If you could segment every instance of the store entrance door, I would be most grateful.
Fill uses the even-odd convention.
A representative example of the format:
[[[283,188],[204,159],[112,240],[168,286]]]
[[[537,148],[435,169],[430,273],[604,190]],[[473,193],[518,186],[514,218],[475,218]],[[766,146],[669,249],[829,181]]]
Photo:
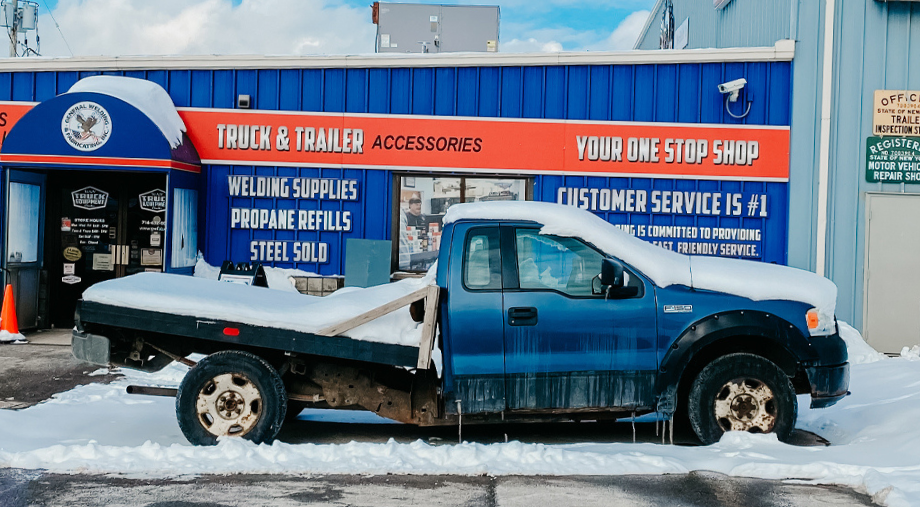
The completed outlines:
[[[55,327],[69,327],[73,325],[75,303],[89,286],[102,281],[143,271],[163,271],[166,207],[166,176],[162,174],[96,172],[72,172],[68,171],[49,174],[45,257],[50,283],[50,318]]]
[[[16,304],[17,321],[20,328],[26,329],[43,326],[40,308],[42,249],[41,225],[43,218],[45,191],[45,175],[23,171],[11,170],[9,176],[6,222],[7,231],[5,263],[13,289],[13,299]]]

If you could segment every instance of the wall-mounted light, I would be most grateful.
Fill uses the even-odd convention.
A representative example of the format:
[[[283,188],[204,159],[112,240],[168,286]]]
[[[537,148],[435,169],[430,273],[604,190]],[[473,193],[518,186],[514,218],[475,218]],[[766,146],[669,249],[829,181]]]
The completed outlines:
[[[250,95],[246,94],[239,94],[237,100],[237,108],[242,109],[249,109],[251,106],[251,99]]]

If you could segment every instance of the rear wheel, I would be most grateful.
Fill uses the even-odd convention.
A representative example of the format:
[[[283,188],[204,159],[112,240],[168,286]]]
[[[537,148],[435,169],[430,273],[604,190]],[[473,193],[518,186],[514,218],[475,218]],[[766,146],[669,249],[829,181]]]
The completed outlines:
[[[176,403],[177,418],[180,428],[191,444],[198,445],[214,445],[219,437],[236,436],[258,443],[273,441],[284,421],[287,404],[287,395],[282,381],[276,370],[263,359],[251,353],[239,351],[224,351],[210,355],[198,363],[185,377],[179,387]]]
[[[744,431],[754,433],[776,433],[780,440],[787,441],[793,430],[796,421],[797,405],[794,389],[789,378],[777,365],[762,357],[751,354],[737,353],[718,358],[704,368],[695,380],[690,391],[687,409],[692,428],[703,443],[707,445],[717,442],[726,431]]]

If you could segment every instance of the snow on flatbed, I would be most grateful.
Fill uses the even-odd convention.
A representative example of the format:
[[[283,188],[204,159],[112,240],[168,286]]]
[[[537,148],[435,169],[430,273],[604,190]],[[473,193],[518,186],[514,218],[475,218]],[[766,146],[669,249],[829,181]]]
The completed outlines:
[[[125,378],[107,385],[83,385],[23,411],[0,410],[0,467],[39,469],[67,473],[109,473],[148,477],[170,477],[202,473],[381,474],[599,475],[685,473],[695,470],[709,470],[735,476],[802,480],[816,483],[845,485],[870,494],[880,504],[895,507],[920,507],[920,439],[915,426],[920,417],[920,346],[903,352],[900,358],[887,358],[873,351],[853,329],[841,324],[853,358],[851,395],[828,409],[809,410],[806,397],[800,398],[798,427],[818,434],[832,441],[831,447],[796,447],[780,443],[772,436],[729,432],[719,443],[706,447],[590,442],[561,445],[529,444],[514,442],[487,445],[474,443],[436,445],[420,440],[409,443],[286,444],[258,445],[231,437],[212,447],[193,447],[186,442],[174,418],[174,399],[126,395],[125,387],[130,384],[177,386],[187,369],[176,363],[153,375],[125,369]],[[301,413],[301,419],[340,421],[343,416],[354,418],[362,413],[317,410]]]
[[[315,333],[326,327],[343,322],[415,291],[430,283],[433,276],[420,279],[411,279],[363,289],[345,288],[323,297],[217,281],[204,278],[160,273],[139,273],[127,277],[105,281],[92,286],[83,293],[84,300],[113,306],[207,319],[220,320],[307,333]],[[418,347],[421,334],[420,324],[413,321],[406,307],[344,333],[349,337],[360,340]]]

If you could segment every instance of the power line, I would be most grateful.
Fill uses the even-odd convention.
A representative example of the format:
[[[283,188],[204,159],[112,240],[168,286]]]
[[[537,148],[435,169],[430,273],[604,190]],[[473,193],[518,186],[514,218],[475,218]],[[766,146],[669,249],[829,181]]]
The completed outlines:
[[[45,6],[63,40],[64,40],[66,46],[71,55],[74,56],[74,54],[70,47],[68,42],[66,38],[62,32],[58,23],[54,17],[52,11],[48,6],[45,0],[42,0],[42,2]]]

